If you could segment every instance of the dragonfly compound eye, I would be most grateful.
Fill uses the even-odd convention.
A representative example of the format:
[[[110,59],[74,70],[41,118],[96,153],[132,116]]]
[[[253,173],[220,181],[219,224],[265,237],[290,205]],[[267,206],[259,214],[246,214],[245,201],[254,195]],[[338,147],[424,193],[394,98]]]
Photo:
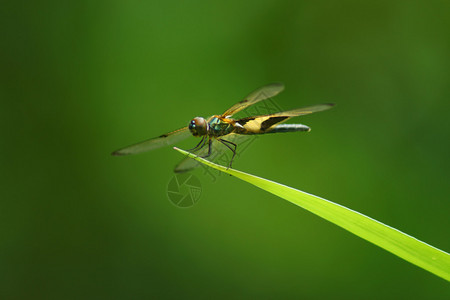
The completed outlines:
[[[189,129],[194,136],[202,136],[207,134],[207,123],[205,119],[201,117],[197,117],[190,121],[189,125]]]

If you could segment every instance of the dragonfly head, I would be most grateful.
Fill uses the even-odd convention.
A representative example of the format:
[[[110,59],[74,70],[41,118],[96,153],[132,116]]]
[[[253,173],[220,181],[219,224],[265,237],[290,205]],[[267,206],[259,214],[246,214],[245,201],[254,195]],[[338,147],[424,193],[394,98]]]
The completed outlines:
[[[200,117],[195,117],[197,118],[192,119],[189,124],[189,129],[193,136],[203,136],[207,134],[208,132],[208,124],[204,118]]]

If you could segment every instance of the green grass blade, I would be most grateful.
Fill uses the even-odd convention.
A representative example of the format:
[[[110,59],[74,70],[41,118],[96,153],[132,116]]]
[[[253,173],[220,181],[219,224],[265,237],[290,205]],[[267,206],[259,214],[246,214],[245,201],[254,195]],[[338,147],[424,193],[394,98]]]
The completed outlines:
[[[275,182],[233,169],[229,169],[206,160],[195,156],[195,155],[175,147],[176,150],[204,164],[245,181],[282,198],[307,210],[339,226],[368,241],[396,255],[405,260],[449,281],[450,281],[450,255],[442,250],[436,248],[402,232],[355,211],[327,200]]]

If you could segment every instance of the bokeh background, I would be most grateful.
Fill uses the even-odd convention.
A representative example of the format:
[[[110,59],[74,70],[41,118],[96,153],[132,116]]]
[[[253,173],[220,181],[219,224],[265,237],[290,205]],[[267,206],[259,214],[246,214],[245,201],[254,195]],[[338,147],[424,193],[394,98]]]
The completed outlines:
[[[2,299],[205,299],[209,298],[308,299],[449,299],[450,293],[448,283],[300,208],[234,178],[222,175],[213,181],[200,170],[193,172],[203,186],[200,202],[188,209],[177,208],[167,199],[167,185],[173,177],[172,168],[182,157],[169,147],[138,156],[110,157],[110,151],[186,125],[190,118],[220,113],[257,87],[273,81],[283,81],[287,89],[274,100],[284,109],[325,102],[338,103],[333,110],[296,119],[312,127],[312,132],[262,136],[235,161],[234,167],[326,198],[380,220],[441,249],[449,251],[450,99],[450,3],[446,1],[230,1],[16,1],[2,4],[0,19],[1,45],[0,49],[1,195],[0,293]],[[178,145],[186,150],[197,142],[192,139]]]

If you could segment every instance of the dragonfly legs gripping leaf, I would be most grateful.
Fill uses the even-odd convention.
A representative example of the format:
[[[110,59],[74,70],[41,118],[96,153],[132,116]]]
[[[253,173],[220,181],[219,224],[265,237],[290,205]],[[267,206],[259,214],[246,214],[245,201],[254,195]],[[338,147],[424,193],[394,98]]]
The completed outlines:
[[[200,149],[203,148],[206,142],[207,138],[208,137],[204,136],[197,145],[193,148],[187,150],[188,152],[192,152]]]
[[[218,141],[219,141],[227,147],[233,152],[233,155],[230,161],[229,165],[227,169],[231,168],[232,164],[233,161],[236,154],[237,145],[235,143],[222,139],[219,138]]]
[[[212,143],[212,139],[210,138],[209,137],[208,146],[208,153],[205,155],[200,157],[205,158],[206,158],[210,156],[211,154]]]
[[[208,141],[208,152],[207,154],[203,156],[199,156],[199,157],[204,158],[206,158],[210,156],[211,155],[212,143],[212,139],[207,137],[208,136],[203,136],[201,140],[194,148],[187,150],[189,152],[194,152],[198,150],[200,150],[205,146],[207,139]]]

